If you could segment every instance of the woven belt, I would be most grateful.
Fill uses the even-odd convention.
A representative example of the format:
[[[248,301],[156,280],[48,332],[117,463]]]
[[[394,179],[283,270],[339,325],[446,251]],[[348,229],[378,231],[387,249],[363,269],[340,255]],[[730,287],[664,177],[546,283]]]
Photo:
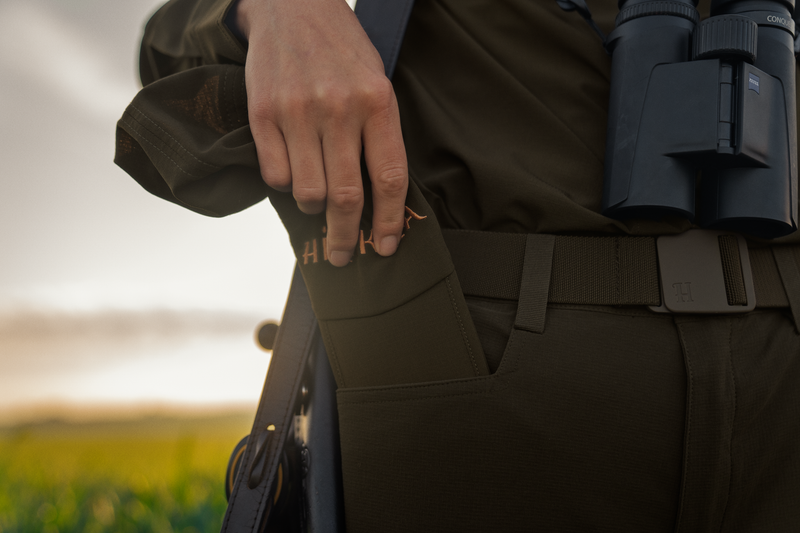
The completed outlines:
[[[659,257],[656,237],[605,237],[555,236],[548,296],[548,303],[606,305],[637,305],[658,306],[662,304],[662,285],[659,275]],[[518,300],[526,247],[527,235],[459,230],[442,230],[464,293],[471,296]],[[797,317],[800,313],[800,246],[785,245],[751,249],[744,256],[749,259],[756,304],[760,308],[792,307]],[[740,252],[737,238],[721,237],[719,255],[725,282],[725,292],[730,306],[747,304],[742,273],[737,256]]]

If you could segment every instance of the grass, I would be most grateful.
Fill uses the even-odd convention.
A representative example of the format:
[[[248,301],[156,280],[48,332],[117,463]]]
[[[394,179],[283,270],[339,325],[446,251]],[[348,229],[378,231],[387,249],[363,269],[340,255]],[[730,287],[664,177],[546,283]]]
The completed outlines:
[[[254,413],[241,413],[202,419],[154,417],[122,422],[71,423],[52,421],[0,430],[0,533],[129,532],[184,533],[219,532],[226,506],[223,481],[228,459],[237,441],[249,432]]]

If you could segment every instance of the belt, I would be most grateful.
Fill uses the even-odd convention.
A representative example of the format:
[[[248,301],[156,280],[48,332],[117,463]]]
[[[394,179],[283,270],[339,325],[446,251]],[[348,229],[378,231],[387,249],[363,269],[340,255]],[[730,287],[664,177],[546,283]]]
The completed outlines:
[[[639,237],[553,236],[552,261],[547,301],[551,303],[568,304],[661,306],[665,292],[660,265],[660,237]],[[744,240],[731,234],[719,236],[719,268],[723,275],[728,305],[767,308],[791,307],[796,317],[800,314],[800,245],[771,246],[740,250]],[[515,300],[519,298],[528,235],[518,234],[443,229],[443,234],[455,266],[462,289],[469,296]],[[751,271],[755,305],[748,301],[745,285]],[[681,235],[700,234],[703,230],[694,230]],[[692,261],[688,255],[677,262]],[[741,261],[735,260],[739,254],[744,254]],[[740,268],[749,261],[749,268]],[[666,269],[661,260],[661,270]]]

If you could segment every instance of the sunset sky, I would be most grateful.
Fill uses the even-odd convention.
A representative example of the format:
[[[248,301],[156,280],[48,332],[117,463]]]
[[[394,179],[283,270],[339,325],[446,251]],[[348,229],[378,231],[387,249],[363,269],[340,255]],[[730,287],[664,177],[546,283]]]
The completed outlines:
[[[251,337],[259,320],[280,318],[294,263],[283,228],[267,202],[225,219],[206,218],[150,196],[113,163],[115,123],[138,89],[136,62],[142,26],[162,0],[2,0],[0,7],[4,28],[0,35],[0,423],[14,412],[41,405],[116,406],[145,403],[190,404],[256,403],[270,356],[256,347]]]

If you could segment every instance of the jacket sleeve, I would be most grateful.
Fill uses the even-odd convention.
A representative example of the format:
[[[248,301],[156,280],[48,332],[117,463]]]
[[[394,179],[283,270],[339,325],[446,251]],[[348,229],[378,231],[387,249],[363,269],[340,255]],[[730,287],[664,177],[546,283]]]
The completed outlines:
[[[246,57],[246,47],[225,24],[225,18],[237,0],[170,0],[154,13],[146,25],[141,46],[139,65],[143,87],[118,121],[115,161],[146,190],[159,197],[205,215],[223,216],[240,211],[264,199],[268,190],[261,177],[248,123],[243,65]]]
[[[172,0],[153,15],[145,30],[140,65],[144,85],[118,121],[115,162],[153,195],[207,216],[225,216],[242,210],[268,197],[286,228],[309,292],[340,386],[366,386],[401,381],[411,382],[470,377],[489,373],[485,360],[436,217],[413,180],[406,201],[409,212],[402,246],[390,260],[376,254],[372,240],[372,198],[369,179],[364,172],[365,201],[358,245],[349,268],[335,268],[326,261],[326,213],[310,216],[300,211],[292,195],[268,188],[262,179],[249,122],[244,68],[245,48],[223,22],[233,0]],[[389,332],[401,331],[400,325],[415,330],[418,342],[413,346]],[[430,335],[419,335],[420,317]],[[424,319],[432,313],[437,320]]]
[[[140,53],[139,68],[141,81],[144,86],[164,77],[198,66],[220,64],[245,64],[246,47],[234,34],[225,23],[226,17],[236,0],[171,0],[160,8],[151,18],[145,28]]]

